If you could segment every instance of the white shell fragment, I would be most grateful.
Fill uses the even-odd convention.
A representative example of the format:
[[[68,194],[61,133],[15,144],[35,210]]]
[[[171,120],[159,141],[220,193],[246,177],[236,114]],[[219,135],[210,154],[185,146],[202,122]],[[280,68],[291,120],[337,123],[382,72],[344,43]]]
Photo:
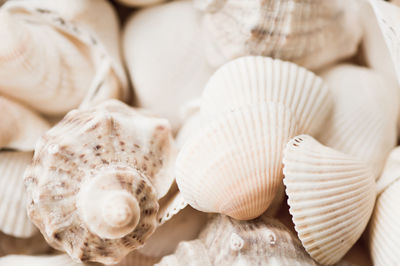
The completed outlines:
[[[50,128],[50,125],[42,118],[37,114],[25,107],[0,95],[0,121],[1,119],[0,128],[0,148],[11,148],[26,151],[30,151],[34,150],[36,142],[42,134]]]
[[[288,142],[284,155],[284,182],[289,205],[295,228],[303,245],[312,258],[322,264],[333,264],[339,261],[354,244],[364,231],[372,212],[375,200],[375,182],[373,173],[367,164],[353,157],[342,153],[322,145],[308,135],[299,135]]]
[[[167,192],[174,178],[172,170],[175,154],[170,127],[166,120],[145,115],[115,100],[110,100],[94,108],[83,111],[72,111],[58,124],[46,133],[37,146],[32,164],[25,173],[25,182],[29,197],[28,212],[29,216],[51,245],[55,248],[66,251],[74,260],[91,261],[106,263],[117,263],[129,252],[143,245],[145,240],[153,233],[157,224],[156,217],[159,206],[157,201]]]
[[[168,118],[175,131],[181,123],[179,112],[182,106],[188,101],[200,96],[205,84],[213,71],[208,65],[203,50],[203,45],[199,28],[199,14],[193,7],[190,0],[173,2],[145,9],[133,14],[126,24],[123,35],[124,53],[137,100],[138,105],[151,110],[161,117]]]
[[[199,239],[187,242],[181,242],[173,255],[164,257],[158,265],[161,266],[204,266],[219,265],[223,266],[232,265],[282,265],[286,266],[301,265],[317,265],[309,256],[305,251],[298,239],[284,226],[276,220],[271,218],[261,217],[252,221],[238,221],[222,215],[218,215],[212,219],[201,233]]]
[[[333,0],[326,1],[314,0],[250,0],[246,1],[236,0],[195,0],[196,6],[205,12],[203,20],[203,30],[206,37],[206,49],[209,62],[214,65],[220,65],[230,60],[247,55],[262,55],[294,62],[311,69],[316,69],[355,54],[362,35],[362,26],[356,15],[359,7],[357,1]]]
[[[371,165],[376,178],[378,178],[389,153],[395,147],[397,140],[397,122],[399,110],[399,102],[400,96],[398,92],[398,85],[377,72],[366,68],[352,65],[338,65],[321,74],[321,76],[328,84],[333,97],[334,105],[331,116],[325,123],[324,129],[318,139],[325,145],[345,153],[359,158]]]
[[[0,151],[0,229],[3,233],[20,238],[27,238],[32,236],[38,232],[36,228],[27,217],[26,208],[26,197],[23,179],[24,171],[31,161],[33,156],[33,152]]]
[[[129,95],[126,79],[119,56],[118,33],[118,23],[116,15],[110,4],[104,0],[62,0],[58,1],[46,0],[26,0],[21,1],[9,1],[0,8],[0,39],[3,40],[0,45],[0,92],[22,102],[40,112],[50,115],[62,115],[70,110],[79,106],[82,102],[93,103],[110,98],[116,98],[127,99]],[[106,14],[99,18],[98,13]]]

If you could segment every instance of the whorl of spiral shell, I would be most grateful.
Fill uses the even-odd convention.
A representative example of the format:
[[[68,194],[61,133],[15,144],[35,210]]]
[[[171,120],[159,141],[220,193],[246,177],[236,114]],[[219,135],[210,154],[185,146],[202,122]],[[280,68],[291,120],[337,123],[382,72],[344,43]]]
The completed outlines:
[[[156,216],[159,206],[157,200],[165,194],[173,181],[171,168],[175,153],[169,124],[166,120],[145,115],[115,100],[111,100],[94,108],[83,111],[72,111],[58,124],[46,133],[38,143],[32,163],[25,173],[25,183],[28,193],[28,214],[50,244],[55,248],[66,251],[76,261],[95,261],[103,263],[116,263],[132,250],[143,245],[145,240],[154,232],[157,223]]]

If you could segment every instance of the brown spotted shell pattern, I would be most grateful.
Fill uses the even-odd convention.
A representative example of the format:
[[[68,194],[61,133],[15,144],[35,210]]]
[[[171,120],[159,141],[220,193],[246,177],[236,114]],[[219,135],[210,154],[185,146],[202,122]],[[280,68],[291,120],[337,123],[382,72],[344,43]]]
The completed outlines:
[[[166,120],[146,115],[115,100],[110,100],[94,108],[83,111],[71,111],[63,120],[44,135],[37,145],[32,163],[25,173],[25,183],[28,193],[28,214],[32,221],[40,230],[46,239],[54,248],[66,251],[75,261],[95,261],[107,264],[117,263],[131,251],[143,245],[145,240],[153,233],[157,224],[156,217],[159,208],[158,199],[165,194],[173,181],[171,169],[175,154],[170,127]]]

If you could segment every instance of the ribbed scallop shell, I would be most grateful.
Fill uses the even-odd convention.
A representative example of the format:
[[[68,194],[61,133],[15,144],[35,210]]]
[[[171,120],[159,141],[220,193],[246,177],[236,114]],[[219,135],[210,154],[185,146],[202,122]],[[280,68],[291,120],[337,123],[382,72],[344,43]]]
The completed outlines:
[[[329,112],[332,104],[328,89],[320,78],[313,73],[292,63],[259,56],[249,56],[237,59],[230,62],[218,69],[208,82],[203,92],[201,106],[201,113],[208,117],[212,118],[220,113],[227,112],[243,105],[253,105],[264,102],[274,102],[281,103],[292,112],[296,118],[298,126],[298,133],[307,133],[312,135],[319,131],[322,124]]]
[[[334,104],[331,117],[325,122],[324,129],[318,139],[325,145],[350,155],[356,156],[371,165],[377,178],[382,170],[388,155],[397,143],[397,129],[396,125],[399,111],[399,96],[397,84],[376,72],[367,68],[351,65],[338,65],[320,75],[327,83],[332,93]]]
[[[0,151],[0,230],[6,234],[17,237],[26,238],[33,236],[37,231],[36,227],[31,223],[27,216],[26,209],[26,193],[23,180],[24,171],[31,161],[33,156],[33,152],[24,152]]]
[[[371,255],[374,265],[380,266],[387,265],[395,265],[399,263],[400,245],[400,212],[399,208],[400,198],[400,148],[396,147],[390,154],[381,177],[377,183],[378,193],[374,211],[369,225],[368,238],[368,242]]]
[[[182,106],[188,101],[200,96],[205,84],[213,71],[208,65],[203,50],[203,45],[199,28],[199,13],[193,8],[191,0],[174,2],[145,9],[136,13],[128,20],[123,33],[124,54],[139,106],[152,110],[155,114],[169,119],[174,129],[178,128],[181,123],[179,112]]]
[[[222,213],[241,220],[254,218],[262,214],[268,207],[275,196],[279,185],[282,179],[282,154],[285,143],[296,133],[296,123],[290,111],[281,104],[273,103],[262,103],[257,105],[240,108],[217,118],[208,124],[197,134],[186,142],[180,151],[176,163],[176,180],[180,190],[187,202],[193,207],[201,211]]]
[[[0,95],[0,121],[1,119],[0,128],[0,148],[11,148],[26,151],[30,151],[34,150],[36,142],[42,134],[50,128],[50,124],[34,112],[27,108]]]
[[[75,260],[88,261],[96,261],[104,263],[117,263],[129,252],[141,246],[154,230],[157,223],[158,200],[167,192],[174,178],[172,170],[175,155],[170,128],[166,120],[145,115],[115,100],[111,100],[92,109],[84,111],[72,111],[58,124],[46,133],[37,146],[32,163],[24,175],[29,197],[28,213],[33,222],[37,225],[48,242],[57,249],[64,250]]]
[[[197,240],[186,242],[181,242],[174,254],[163,258],[158,265],[169,266],[181,266],[185,265],[196,266],[219,265],[223,266],[228,265],[283,265],[287,266],[302,265],[317,265],[304,250],[297,238],[284,226],[276,220],[271,218],[261,217],[255,220],[249,221],[238,221],[224,216],[218,215],[211,220],[207,226],[202,232]]]
[[[197,0],[197,6],[206,11],[203,21],[203,30],[207,39],[206,46],[209,62],[214,65],[218,65],[241,56],[250,55],[262,55],[294,62],[312,69],[316,69],[336,61],[350,56],[356,53],[362,32],[362,26],[354,12],[358,11],[358,2],[339,0],[322,1],[318,0],[250,0],[246,1],[238,0]]]
[[[371,215],[375,200],[375,184],[372,171],[365,163],[357,159],[322,145],[308,135],[300,135],[289,141],[284,154],[284,181],[288,198],[289,210],[293,218],[295,228],[302,243],[309,254],[318,262],[324,264],[333,264],[339,261],[353,245],[361,235],[365,228]]]
[[[30,0],[28,1],[10,1],[3,5],[0,11],[0,37],[3,41],[0,45],[0,92],[14,98],[43,113],[51,115],[61,115],[78,106],[83,102],[87,103],[94,103],[113,97],[127,99],[128,95],[126,78],[119,58],[118,31],[118,21],[113,9],[106,0],[61,0],[56,2],[49,0]],[[98,13],[105,14],[99,19]]]

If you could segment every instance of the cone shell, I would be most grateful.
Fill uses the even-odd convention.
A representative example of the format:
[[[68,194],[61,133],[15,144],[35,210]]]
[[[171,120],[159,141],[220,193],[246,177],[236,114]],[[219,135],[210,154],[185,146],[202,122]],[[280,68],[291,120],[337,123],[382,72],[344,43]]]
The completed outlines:
[[[399,100],[398,85],[375,71],[362,67],[350,65],[338,65],[327,71],[321,75],[327,83],[332,93],[334,104],[331,117],[326,121],[323,132],[318,138],[323,144],[345,153],[360,158],[373,167],[375,177],[379,177],[385,163],[386,159],[390,152],[395,147],[397,140],[397,130],[396,126],[399,109]]]
[[[282,165],[281,161],[284,145],[296,133],[296,124],[290,111],[281,104],[273,103],[264,103],[254,106],[245,106],[217,118],[192,138],[186,142],[179,153],[176,163],[176,178],[179,188],[187,202],[196,209],[206,212],[215,212],[225,214],[240,220],[255,218],[263,213],[268,207],[275,196],[279,185],[282,179]]]
[[[171,265],[177,266],[184,265],[198,266],[217,265],[317,265],[304,250],[297,238],[275,219],[262,217],[252,221],[239,221],[220,215],[210,221],[197,240],[186,242],[181,242],[174,254],[163,258],[158,265],[162,266]]]
[[[34,150],[36,142],[41,135],[50,128],[50,125],[42,118],[37,114],[25,107],[2,96],[0,96],[0,110],[2,110],[0,116],[1,121],[0,128],[0,148],[11,148],[26,151],[30,151]]]
[[[378,189],[378,194],[373,214],[369,226],[368,242],[371,255],[374,265],[395,265],[399,262],[400,246],[400,234],[399,230],[400,222],[400,211],[398,207],[400,200],[400,176],[399,172],[400,168],[400,148],[398,147],[392,151],[388,159],[381,177],[377,183]]]
[[[227,112],[244,105],[253,105],[265,102],[272,102],[281,103],[292,112],[296,118],[298,126],[298,132],[314,135],[320,128],[331,108],[331,100],[328,89],[320,78],[311,72],[290,62],[286,62],[269,58],[249,56],[240,58],[232,61],[219,68],[210,79],[205,88],[202,96],[201,109],[202,114],[212,119],[216,114]]]
[[[145,115],[115,100],[111,100],[91,109],[84,111],[72,111],[58,124],[45,134],[37,146],[32,164],[25,173],[25,182],[28,192],[28,215],[51,245],[57,249],[66,251],[74,260],[95,261],[103,263],[117,263],[132,250],[141,246],[154,230],[157,223],[158,200],[167,192],[173,180],[172,164],[175,156],[170,128],[166,120]]]
[[[265,1],[259,0],[242,1],[234,0],[196,0],[197,6],[204,10],[203,29],[206,40],[206,49],[209,62],[214,65],[219,65],[241,56],[252,55],[262,55],[294,62],[310,69],[316,69],[355,54],[361,38],[362,28],[358,17],[354,15],[358,8],[358,2],[356,3],[340,0],[325,1],[313,0],[289,0],[279,1],[269,0]]]
[[[362,161],[322,145],[308,135],[300,135],[289,141],[284,154],[284,182],[289,205],[295,228],[303,245],[312,258],[322,264],[333,264],[339,261],[358,239],[364,230],[371,215],[375,200],[375,184],[373,174],[369,167]]]
[[[62,0],[56,2],[49,0],[10,1],[0,9],[0,38],[6,40],[0,44],[0,92],[18,100],[38,111],[50,115],[62,115],[70,110],[79,106],[82,101],[94,103],[113,97],[128,98],[126,78],[119,57],[118,33],[118,25],[117,18],[109,3],[103,0]],[[98,13],[108,14],[99,19]]]
[[[33,156],[33,152],[24,152],[2,151],[0,153],[0,230],[6,234],[17,237],[24,238],[33,236],[37,231],[36,227],[31,223],[27,216],[26,209],[26,194],[23,181],[23,177],[25,169],[30,163]]]
[[[192,1],[178,1],[142,10],[136,13],[128,20],[124,30],[123,39],[125,57],[139,106],[152,110],[156,114],[169,120],[174,130],[178,129],[181,122],[179,114],[182,106],[190,100],[199,97],[208,79],[214,71],[208,65],[203,50],[203,45],[199,28],[199,13],[193,8]]]

